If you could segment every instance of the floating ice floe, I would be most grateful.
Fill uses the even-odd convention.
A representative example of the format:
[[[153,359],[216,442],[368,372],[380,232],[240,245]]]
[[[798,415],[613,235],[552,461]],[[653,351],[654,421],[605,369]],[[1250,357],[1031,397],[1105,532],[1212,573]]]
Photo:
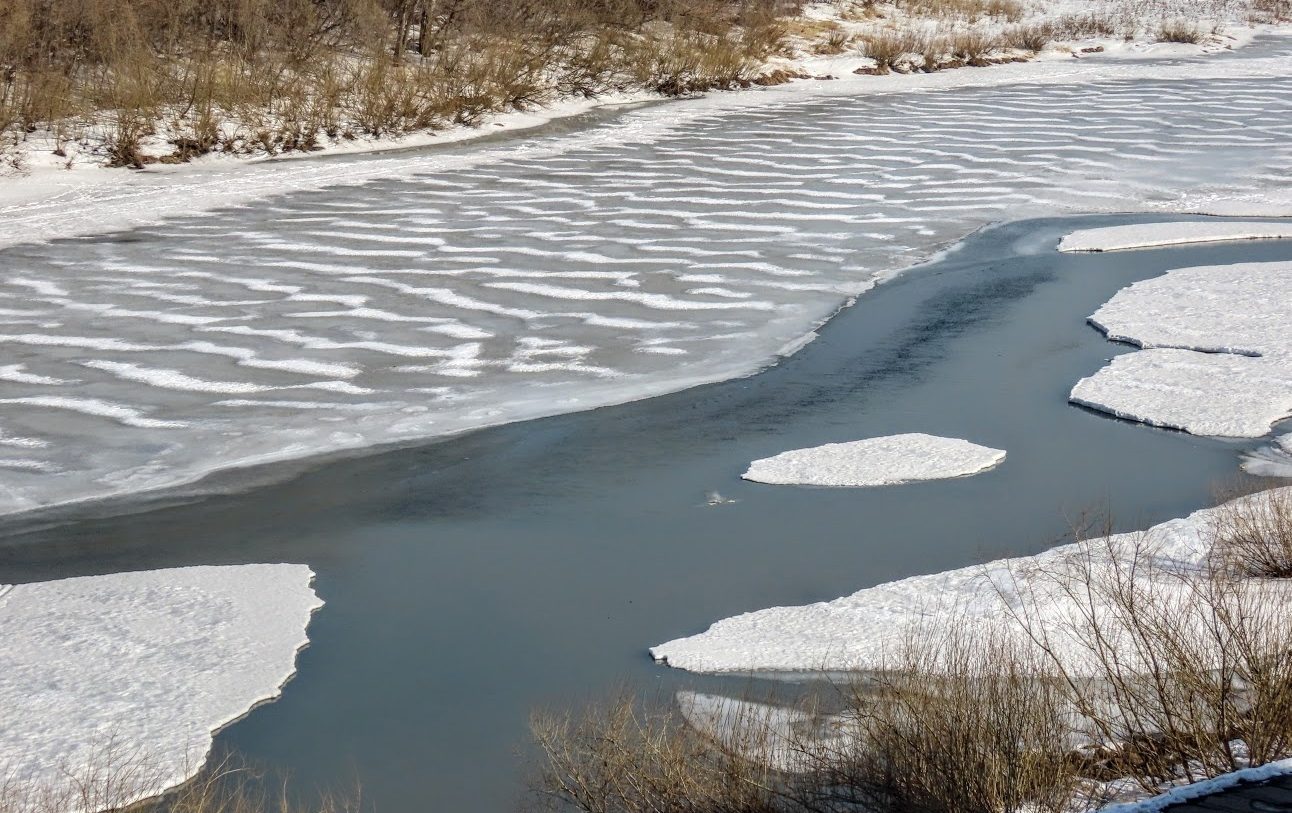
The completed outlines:
[[[1103,540],[1063,545],[1033,556],[1014,558],[886,583],[831,601],[802,606],[769,608],[717,621],[703,633],[670,641],[649,650],[655,659],[676,668],[709,673],[732,672],[814,673],[877,670],[902,662],[902,650],[916,635],[926,640],[953,632],[965,635],[1015,635],[1019,641],[1040,637],[1073,674],[1098,672],[1098,658],[1080,632],[1082,612],[1066,579],[1118,565],[1122,576],[1133,573],[1137,588],[1164,606],[1187,608],[1189,599],[1198,595],[1196,578],[1204,575],[1211,555],[1211,533],[1218,509],[1203,509],[1185,518],[1164,522],[1144,532],[1118,534]],[[1130,668],[1143,653],[1134,638],[1111,625],[1100,632]],[[1251,589],[1282,591],[1278,600],[1292,599],[1292,586],[1284,581],[1253,580]],[[1133,557],[1145,565],[1134,570],[1125,565]],[[1101,618],[1117,617],[1107,608],[1098,611]]]
[[[917,433],[907,433],[789,451],[753,462],[742,476],[747,480],[771,484],[865,487],[968,476],[993,468],[1005,459],[1007,452],[974,444],[964,440]]]
[[[1269,445],[1246,454],[1242,462],[1242,468],[1249,473],[1257,476],[1270,477],[1292,478],[1292,434],[1285,434],[1278,437]]]
[[[253,564],[240,566],[196,567],[83,577],[0,588],[0,780],[20,810],[24,801],[71,813],[90,813],[90,809],[121,808],[181,783],[202,768],[216,731],[263,701],[274,698],[293,673],[296,654],[307,642],[305,631],[312,612],[322,604],[311,587],[312,571],[302,564]]]
[[[1272,424],[1292,414],[1292,290],[1292,261],[1183,268],[1123,289],[1089,319],[1112,340],[1135,344],[1146,349],[1116,358],[1106,367],[1075,384],[1070,401],[1134,421],[1205,435],[1235,437],[1259,437],[1269,432]]]
[[[1266,239],[1281,239],[1292,238],[1292,220],[1281,222],[1267,222],[1209,220],[1134,224],[1075,231],[1065,236],[1057,247],[1063,252],[1103,252],[1158,247],[1196,243]]]

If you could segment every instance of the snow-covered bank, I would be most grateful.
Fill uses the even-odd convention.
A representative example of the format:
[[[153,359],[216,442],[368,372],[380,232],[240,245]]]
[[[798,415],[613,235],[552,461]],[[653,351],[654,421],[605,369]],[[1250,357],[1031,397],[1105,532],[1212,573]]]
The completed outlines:
[[[18,810],[25,799],[48,803],[38,809],[77,811],[121,808],[183,782],[203,766],[214,732],[245,714],[252,706],[275,697],[294,672],[295,655],[308,641],[305,630],[313,611],[322,605],[310,586],[313,573],[304,565],[260,564],[123,573],[0,587],[0,786]]]
[[[1275,262],[1179,269],[1123,289],[1089,319],[1112,340],[1131,343],[1145,349],[1115,358],[1108,366],[1075,384],[1070,400],[1116,416],[1202,435],[1255,438],[1267,434],[1274,423],[1292,414],[1292,278],[1292,263]]]
[[[176,485],[219,469],[429,438],[492,424],[615,403],[752,372],[800,342],[845,300],[991,221],[1080,210],[1191,205],[1200,194],[1258,195],[1274,187],[1292,157],[1292,42],[1273,36],[1236,55],[1156,60],[1072,58],[914,76],[871,76],[720,95],[637,110],[589,131],[445,152],[218,166],[129,175],[127,184],[69,193],[61,203],[10,209],[0,234],[39,237],[229,202],[239,205],[98,241],[26,246],[7,255],[0,281],[0,432],[4,441],[0,511],[16,511]],[[249,205],[246,200],[276,190],[296,190]]]
[[[1224,774],[1213,778],[1179,786],[1159,795],[1149,798],[1101,807],[1101,813],[1157,813],[1173,806],[1180,805],[1248,783],[1258,782],[1292,774],[1292,759],[1285,759]],[[1252,810],[1261,809],[1253,805]]]
[[[1019,557],[881,584],[832,601],[797,607],[773,607],[717,621],[704,632],[651,647],[651,656],[673,667],[698,672],[763,672],[794,673],[880,670],[900,662],[902,649],[911,641],[958,631],[962,635],[1015,636],[1020,642],[1041,637],[1072,674],[1099,672],[1098,655],[1081,632],[1081,591],[1069,593],[1063,588],[1069,575],[1120,567],[1123,575],[1133,571],[1125,565],[1134,557],[1144,565],[1133,570],[1137,588],[1161,606],[1189,605],[1194,579],[1206,575],[1212,555],[1213,529],[1220,509],[1205,509],[1140,532],[1115,535],[1106,540],[1063,545],[1030,557]],[[1129,669],[1142,654],[1115,625],[1116,613],[1105,611],[1099,614],[1109,625],[1100,631]],[[1278,590],[1279,600],[1292,600],[1292,584],[1253,581],[1251,590]]]
[[[1005,459],[1006,452],[957,439],[910,433],[789,451],[751,463],[742,478],[760,483],[852,487],[878,486],[919,481],[970,476],[993,468]]]
[[[1209,242],[1292,238],[1292,222],[1261,222],[1217,220],[1136,224],[1075,231],[1060,240],[1059,250],[1065,252],[1092,252],[1115,251]]]

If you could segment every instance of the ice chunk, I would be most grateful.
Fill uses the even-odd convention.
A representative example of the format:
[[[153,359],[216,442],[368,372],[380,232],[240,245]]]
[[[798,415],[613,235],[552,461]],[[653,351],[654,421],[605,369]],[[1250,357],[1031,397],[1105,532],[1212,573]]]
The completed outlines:
[[[1256,438],[1267,433],[1272,424],[1292,413],[1292,309],[1292,261],[1178,269],[1121,290],[1089,319],[1112,339],[1151,348],[1119,357],[1092,376],[1079,381],[1069,397],[1075,403],[1148,424],[1180,429],[1194,434]]]
[[[1004,451],[974,444],[967,441],[918,433],[909,433],[789,451],[753,462],[742,476],[748,480],[763,483],[861,487],[968,476],[993,468],[1006,458]]]
[[[76,813],[88,804],[76,792],[78,783],[114,779],[117,787],[95,789],[111,796],[90,801],[92,807],[122,807],[177,785],[201,768],[216,730],[242,716],[256,704],[276,696],[293,673],[296,653],[308,642],[305,632],[311,613],[322,604],[311,587],[312,571],[302,564],[253,564],[237,566],[197,567],[83,577],[0,588],[0,710],[0,774],[9,793],[55,798],[58,809]]]
[[[1166,246],[1193,243],[1243,240],[1292,238],[1292,220],[1282,223],[1220,220],[1148,223],[1081,230],[1066,235],[1059,244],[1059,250],[1065,252],[1101,252]]]

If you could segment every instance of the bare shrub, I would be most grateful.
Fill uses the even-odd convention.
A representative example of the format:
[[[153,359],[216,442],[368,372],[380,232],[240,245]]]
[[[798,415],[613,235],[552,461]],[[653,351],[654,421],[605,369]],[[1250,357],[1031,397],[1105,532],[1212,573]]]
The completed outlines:
[[[1292,489],[1272,489],[1231,500],[1218,507],[1213,514],[1214,551],[1219,566],[1231,568],[1242,575],[1285,579],[1292,578]]]
[[[953,57],[968,65],[975,66],[983,66],[989,64],[988,56],[999,47],[999,41],[996,37],[977,31],[966,31],[953,35],[949,41],[949,48]]]
[[[1158,42],[1164,42],[1194,44],[1200,43],[1204,37],[1203,32],[1197,27],[1196,23],[1186,20],[1175,20],[1162,23],[1156,31],[1155,37]]]
[[[1292,631],[1279,619],[1290,592],[1281,582],[1237,578],[1224,570],[1180,564],[1160,540],[1142,535],[1106,536],[1081,542],[1060,566],[1036,580],[1025,600],[1008,605],[1033,642],[1047,655],[1083,722],[1083,734],[1101,778],[1132,777],[1147,791],[1156,793],[1177,780],[1195,781],[1285,756],[1292,747]],[[1055,602],[1069,610],[1061,620],[1042,621]]]
[[[1042,23],[1012,27],[1003,34],[1002,41],[1010,46],[1035,53],[1039,53],[1055,39],[1055,30],[1053,25]]]
[[[899,62],[902,57],[911,54],[921,54],[925,49],[925,43],[913,32],[888,29],[863,36],[861,40],[861,53],[875,61],[877,73],[888,74]]]
[[[998,634],[979,635],[955,626],[910,639],[887,671],[871,682],[853,684],[845,716],[856,721],[856,739],[845,751],[832,753],[819,772],[818,785],[827,788],[850,787],[853,802],[875,805],[880,809],[937,813],[1014,813],[1018,811],[1073,811],[1089,802],[1071,752],[1072,718],[1064,687],[1036,651]]]

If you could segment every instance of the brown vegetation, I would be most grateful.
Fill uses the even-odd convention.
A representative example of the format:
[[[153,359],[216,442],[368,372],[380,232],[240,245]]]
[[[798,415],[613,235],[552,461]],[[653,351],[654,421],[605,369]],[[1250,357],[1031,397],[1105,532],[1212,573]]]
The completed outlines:
[[[314,149],[321,136],[379,135],[476,122],[487,113],[532,107],[557,94],[594,96],[617,89],[645,88],[675,94],[743,84],[785,35],[779,15],[793,9],[785,0],[245,0],[88,0],[57,4],[42,0],[0,0],[0,138],[18,139],[41,128],[54,131],[58,143],[92,133],[104,140],[112,163],[136,166],[152,159],[140,149],[144,138],[160,130],[168,135],[176,161],[213,150],[277,152]]]
[[[1195,44],[1202,42],[1203,35],[1195,22],[1184,20],[1175,20],[1162,23],[1158,28],[1156,34],[1157,41],[1178,43]]]

